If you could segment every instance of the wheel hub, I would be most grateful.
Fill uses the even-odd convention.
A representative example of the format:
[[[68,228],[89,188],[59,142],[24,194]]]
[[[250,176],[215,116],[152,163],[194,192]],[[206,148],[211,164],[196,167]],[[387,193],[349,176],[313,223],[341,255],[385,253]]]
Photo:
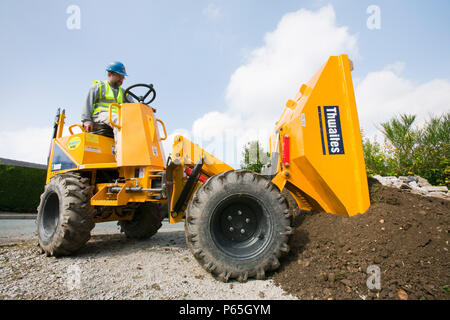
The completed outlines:
[[[59,199],[57,193],[52,193],[46,200],[43,211],[43,216],[41,221],[41,225],[42,235],[44,238],[48,238],[52,237],[56,230],[57,226],[59,222]]]
[[[237,194],[229,197],[221,201],[212,213],[210,222],[212,238],[215,243],[220,250],[227,255],[239,259],[248,259],[255,256],[266,247],[269,241],[266,235],[272,232],[268,216],[260,202],[254,197],[250,195]]]
[[[253,236],[257,228],[257,223],[255,215],[250,208],[245,206],[233,205],[225,209],[222,214],[221,225],[223,233],[226,238],[231,241],[241,242],[247,240]]]

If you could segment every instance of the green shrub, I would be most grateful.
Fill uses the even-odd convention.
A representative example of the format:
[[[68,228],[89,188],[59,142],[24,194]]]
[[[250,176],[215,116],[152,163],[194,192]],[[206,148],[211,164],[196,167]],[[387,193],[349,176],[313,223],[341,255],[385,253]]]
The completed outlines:
[[[392,168],[394,167],[394,159],[388,156],[383,152],[382,147],[376,140],[372,141],[368,139],[363,139],[363,148],[366,166],[367,174],[370,176],[376,175],[389,176],[396,175]]]
[[[416,155],[416,161],[413,167],[413,171],[425,178],[433,184],[440,185],[449,185],[450,169],[450,163],[449,159],[450,155],[450,113],[436,118],[431,118],[429,122],[426,123],[426,127],[421,132],[418,146],[415,151]]]
[[[4,165],[0,165],[0,178],[1,182],[0,189],[0,211],[23,212],[35,212],[40,200],[40,196],[44,189],[46,177],[46,170],[41,169]]]
[[[425,178],[433,185],[449,185],[450,164],[449,160],[450,152],[450,112],[439,117],[431,117],[429,121],[426,121],[422,129],[413,125],[417,116],[413,115],[401,115],[381,124],[384,138],[384,144],[382,147],[376,140],[372,141],[363,138],[363,148],[367,171],[369,177],[377,174],[387,176],[414,175],[418,175]]]
[[[383,129],[381,130],[387,142],[386,148],[390,151],[390,154],[395,161],[394,162],[396,166],[397,172],[403,175],[413,171],[413,167],[415,162],[415,150],[419,144],[420,130],[413,128],[413,124],[416,118],[416,115],[408,115],[402,114],[398,119],[394,118],[387,122],[381,124]]]

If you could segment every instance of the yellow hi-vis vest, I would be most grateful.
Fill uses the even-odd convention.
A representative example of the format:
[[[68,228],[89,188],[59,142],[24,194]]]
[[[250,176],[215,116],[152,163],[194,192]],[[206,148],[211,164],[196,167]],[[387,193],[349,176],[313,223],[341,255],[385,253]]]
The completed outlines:
[[[99,88],[98,95],[94,104],[94,108],[92,114],[93,115],[101,111],[109,112],[109,104],[114,103],[123,104],[123,92],[121,87],[119,87],[118,92],[117,99],[115,98],[114,93],[108,81],[97,81],[97,80],[92,83],[94,84],[99,83]],[[118,112],[117,107],[113,106],[112,108],[112,112],[116,113]]]

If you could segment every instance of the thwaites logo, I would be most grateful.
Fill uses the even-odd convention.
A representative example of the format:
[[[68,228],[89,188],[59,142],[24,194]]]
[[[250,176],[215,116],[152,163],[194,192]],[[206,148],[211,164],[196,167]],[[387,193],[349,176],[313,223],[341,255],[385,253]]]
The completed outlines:
[[[339,110],[339,106],[323,106],[323,114],[328,147],[328,154],[331,155],[344,154],[343,136],[342,135],[341,124]],[[322,140],[323,154],[325,154],[324,136],[323,133],[322,120],[320,106],[319,109],[320,127]]]

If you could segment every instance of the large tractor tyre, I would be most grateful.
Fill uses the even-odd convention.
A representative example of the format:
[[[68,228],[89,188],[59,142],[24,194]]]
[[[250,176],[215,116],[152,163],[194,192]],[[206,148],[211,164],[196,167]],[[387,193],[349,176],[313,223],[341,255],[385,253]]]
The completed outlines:
[[[286,199],[288,206],[288,208],[292,217],[292,219],[295,219],[300,213],[300,208],[299,208],[297,203],[293,196],[285,187],[281,193]]]
[[[40,249],[49,256],[56,256],[69,255],[80,249],[90,238],[90,232],[94,227],[93,216],[94,210],[90,203],[90,199],[92,195],[92,188],[89,183],[89,179],[73,173],[65,173],[56,176],[50,180],[41,196],[36,222]]]
[[[290,215],[285,197],[281,195],[277,187],[269,180],[263,176],[253,172],[244,170],[231,170],[212,177],[197,190],[188,206],[185,227],[187,244],[196,259],[203,268],[225,283],[232,277],[240,282],[246,282],[248,278],[253,277],[264,280],[266,271],[276,270],[279,266],[279,256],[289,251],[288,240],[292,232]]]
[[[121,232],[124,232],[128,238],[137,239],[145,239],[149,238],[155,234],[161,228],[164,217],[159,206],[155,204],[143,204],[136,209],[132,220],[126,220],[117,222],[121,228]]]

